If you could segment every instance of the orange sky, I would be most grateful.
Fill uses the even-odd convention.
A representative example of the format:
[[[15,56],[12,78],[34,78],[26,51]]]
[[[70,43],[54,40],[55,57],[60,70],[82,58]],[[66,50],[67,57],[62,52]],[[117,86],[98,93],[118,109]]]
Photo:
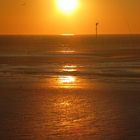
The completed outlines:
[[[79,0],[80,5],[79,8],[70,15],[67,15],[59,11],[56,4],[56,0],[0,0],[0,34],[95,34],[95,24],[97,21],[100,23],[99,28],[99,34],[127,34],[131,33],[135,34],[140,33],[140,15],[139,17],[140,10],[139,8],[140,4],[140,0]]]

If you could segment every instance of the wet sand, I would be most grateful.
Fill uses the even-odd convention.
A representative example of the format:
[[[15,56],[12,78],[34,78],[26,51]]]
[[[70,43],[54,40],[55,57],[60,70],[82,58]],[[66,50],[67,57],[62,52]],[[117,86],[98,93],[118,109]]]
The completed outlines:
[[[79,42],[79,37],[78,39],[78,43],[75,42],[76,38],[69,39],[69,41],[65,38],[52,38],[45,37],[38,40],[26,37],[21,37],[21,41],[18,37],[18,45],[17,42],[17,38],[11,39],[8,38],[11,42],[0,43],[3,48],[0,52],[1,53],[0,60],[0,140],[67,140],[133,140],[140,140],[140,60],[139,53],[140,51],[138,38],[133,38],[132,42],[126,38],[119,37],[111,39],[107,37],[100,40],[102,42],[96,42],[90,37],[82,38],[82,40],[85,44]],[[28,54],[23,51],[28,48]],[[3,47],[7,45],[7,49]],[[44,40],[45,43],[40,43]],[[46,42],[50,40],[49,44]]]

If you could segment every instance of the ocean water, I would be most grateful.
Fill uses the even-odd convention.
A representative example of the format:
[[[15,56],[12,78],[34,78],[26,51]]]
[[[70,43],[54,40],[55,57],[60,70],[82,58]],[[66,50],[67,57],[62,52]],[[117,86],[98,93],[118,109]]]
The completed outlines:
[[[140,140],[140,35],[101,35],[96,38],[95,36],[87,35],[80,36],[77,35],[73,36],[0,36],[0,140],[84,140]]]

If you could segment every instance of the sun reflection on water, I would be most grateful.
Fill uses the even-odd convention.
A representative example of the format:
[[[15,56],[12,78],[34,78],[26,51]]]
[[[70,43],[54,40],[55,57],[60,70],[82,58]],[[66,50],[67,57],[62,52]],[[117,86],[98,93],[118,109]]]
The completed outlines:
[[[59,87],[68,88],[72,88],[76,86],[77,84],[77,80],[75,76],[59,76],[57,80],[58,81],[57,85],[58,83]]]
[[[66,72],[72,72],[77,71],[77,66],[75,65],[64,65],[62,70]]]
[[[85,88],[89,87],[89,85],[91,84],[87,83],[86,79],[83,78],[85,77],[82,77],[74,75],[76,71],[77,74],[78,69],[79,69],[77,65],[71,65],[67,64],[62,66],[59,68],[59,73],[60,73],[59,75],[55,75],[48,78],[48,80],[46,77],[44,85],[45,87],[58,88],[73,89]],[[43,82],[42,85],[43,87]]]
[[[94,117],[94,112],[91,111],[90,103],[89,102],[86,98],[84,99],[79,96],[73,95],[66,95],[66,94],[62,96],[58,96],[55,103],[54,104],[54,108],[53,106],[54,111],[58,116],[57,121],[59,122],[58,125],[58,132],[67,133],[74,133],[78,135],[78,132],[80,135],[80,133],[85,131],[84,128],[86,126],[88,126],[88,123],[91,118],[93,119]]]
[[[66,54],[74,54],[75,52],[76,51],[72,50],[67,49],[65,50],[58,51],[59,53]]]
[[[62,102],[59,104],[63,107],[68,107],[72,104],[70,102],[66,101]]]
[[[46,88],[57,88],[72,89],[88,88],[91,87],[89,82],[83,77],[78,75],[79,76],[75,75],[79,73],[78,72],[80,68],[79,68],[80,66],[68,64],[67,64],[60,66],[58,70],[59,74],[58,75],[54,75],[47,78],[44,78],[45,81],[40,84]]]
[[[71,82],[71,84],[75,82],[76,82],[76,78],[73,76],[59,76],[59,82],[63,84],[63,83],[66,84],[70,84]]]
[[[50,93],[50,98],[53,97],[50,101],[49,106],[49,111],[47,110],[47,115],[50,117],[48,117],[50,120],[47,125],[48,125],[50,133],[55,133],[62,135],[68,135],[73,134],[77,136],[78,135],[85,134],[89,133],[89,132],[93,133],[93,132],[97,131],[95,129],[91,131],[91,128],[89,127],[89,123],[93,123],[96,117],[96,115],[94,109],[91,105],[92,102],[84,92],[88,92],[85,89],[90,87],[91,82],[90,84],[83,76],[76,76],[76,74],[79,68],[79,66],[67,63],[67,64],[59,66],[59,68],[58,73],[54,73],[57,74],[46,78],[42,83],[46,83],[44,85],[48,92],[49,88],[50,88],[51,95]],[[48,114],[50,110],[50,115],[48,115]],[[85,129],[86,126],[86,131]]]

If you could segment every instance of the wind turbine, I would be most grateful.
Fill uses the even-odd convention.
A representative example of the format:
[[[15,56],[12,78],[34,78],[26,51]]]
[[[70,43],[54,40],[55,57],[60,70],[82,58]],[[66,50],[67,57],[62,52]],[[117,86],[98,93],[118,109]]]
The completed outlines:
[[[96,39],[98,35],[98,28],[99,22],[96,22],[95,26],[96,24]]]

